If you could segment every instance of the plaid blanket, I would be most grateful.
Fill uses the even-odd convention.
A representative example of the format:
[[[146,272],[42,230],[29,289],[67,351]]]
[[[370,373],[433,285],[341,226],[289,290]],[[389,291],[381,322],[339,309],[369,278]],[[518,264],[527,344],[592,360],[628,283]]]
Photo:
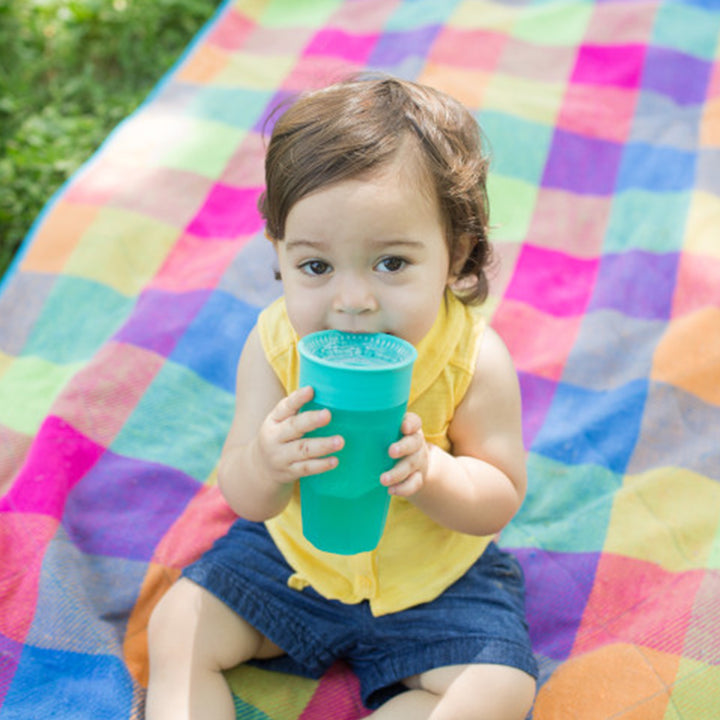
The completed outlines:
[[[279,99],[370,68],[435,85],[458,97],[477,115],[492,148],[491,215],[499,264],[485,311],[514,355],[522,386],[530,484],[527,502],[500,540],[521,559],[527,578],[528,621],[542,672],[534,718],[708,719],[720,715],[720,5],[711,0],[312,0],[237,0],[224,3],[170,74],[45,208],[0,289],[0,718],[141,718],[147,674],[146,624],[153,605],[186,565],[223,532],[234,519],[215,487],[215,465],[232,416],[235,362],[260,309],[281,292],[255,203],[262,188],[263,121]],[[228,674],[240,719],[352,720],[366,715],[350,670],[339,663],[319,683],[243,667]]]

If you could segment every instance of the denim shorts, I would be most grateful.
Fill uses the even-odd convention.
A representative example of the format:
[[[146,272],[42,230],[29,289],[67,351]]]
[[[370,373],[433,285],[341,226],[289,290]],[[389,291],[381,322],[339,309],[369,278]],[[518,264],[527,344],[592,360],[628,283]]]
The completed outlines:
[[[367,602],[351,605],[324,598],[309,586],[301,591],[286,586],[293,571],[277,549],[263,524],[239,520],[196,562],[184,570],[183,575],[212,593],[288,654],[279,658],[252,662],[257,667],[318,679],[338,660],[344,660],[358,676],[363,702],[372,710],[406,689],[401,680],[434,668],[459,664],[497,664],[515,667],[537,678],[538,669],[530,644],[525,617],[523,573],[516,559],[492,543],[469,571],[436,599],[395,613],[374,617]]]

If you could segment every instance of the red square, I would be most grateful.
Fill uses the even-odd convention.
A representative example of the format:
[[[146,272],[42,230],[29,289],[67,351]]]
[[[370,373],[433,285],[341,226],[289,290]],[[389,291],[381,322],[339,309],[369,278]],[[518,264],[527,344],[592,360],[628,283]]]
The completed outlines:
[[[465,30],[449,27],[444,27],[436,39],[428,56],[428,62],[488,71],[495,69],[507,41],[507,35],[485,30]]]
[[[691,624],[694,602],[704,576],[704,571],[669,572],[656,564],[604,552],[598,564],[593,590],[588,601],[573,650],[574,655],[591,651],[605,645],[621,642],[647,647],[671,654],[683,654],[687,631]]]

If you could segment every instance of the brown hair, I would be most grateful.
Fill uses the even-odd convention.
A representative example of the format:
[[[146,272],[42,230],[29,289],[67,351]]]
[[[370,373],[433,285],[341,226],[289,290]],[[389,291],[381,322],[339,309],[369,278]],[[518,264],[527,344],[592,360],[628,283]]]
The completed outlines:
[[[464,264],[456,272],[462,291],[456,291],[461,300],[469,304],[482,302],[489,292],[485,269],[490,262],[491,250],[488,238],[488,202],[486,184],[488,160],[483,148],[479,127],[467,109],[448,95],[426,86],[385,76],[353,79],[303,95],[278,118],[271,135],[265,162],[266,189],[259,202],[260,211],[266,222],[268,237],[282,241],[288,214],[295,203],[312,192],[332,184],[369,173],[391,160],[408,137],[415,138],[424,165],[432,181],[446,228],[446,239],[451,260],[463,252]]]

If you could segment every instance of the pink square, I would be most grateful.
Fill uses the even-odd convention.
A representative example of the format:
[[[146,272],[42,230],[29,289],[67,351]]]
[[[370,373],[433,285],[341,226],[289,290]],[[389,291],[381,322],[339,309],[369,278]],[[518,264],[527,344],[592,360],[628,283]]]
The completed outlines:
[[[429,54],[428,62],[437,63],[488,71],[495,69],[507,41],[507,35],[483,30],[462,30],[450,27],[444,27],[436,39]]]
[[[48,515],[59,520],[62,514],[68,494],[75,485],[99,459],[105,448],[91,441],[60,417],[49,416],[42,425],[22,467],[9,493],[0,500],[0,511],[22,512]]]
[[[671,313],[673,318],[691,313],[711,305],[720,307],[720,284],[717,280],[720,276],[720,259],[700,255],[685,251],[680,256]]]
[[[213,241],[186,234],[175,244],[159,271],[150,284],[150,288],[173,292],[184,292],[214,288],[240,249],[246,243],[247,237],[236,241]]]
[[[231,8],[214,25],[212,30],[207,38],[207,42],[228,51],[234,51],[240,49],[255,25],[251,20]]]
[[[85,169],[79,172],[72,181],[64,195],[64,201],[80,204],[104,205],[128,187],[129,168],[121,163],[115,163],[101,158],[95,160]],[[143,182],[150,173],[149,169],[136,166],[132,170],[133,183]]]
[[[625,142],[629,136],[631,126],[636,107],[638,95],[637,91],[610,86],[597,86],[575,83],[568,85],[557,122],[559,128],[590,137],[620,142]]]
[[[347,76],[365,69],[363,64],[352,62],[343,58],[306,55],[298,59],[293,69],[283,82],[281,89],[296,92],[303,92],[324,87],[344,80]]]
[[[574,70],[572,74],[572,82],[594,85],[608,85],[632,89],[639,88],[646,48],[638,44],[614,45],[594,45],[586,44],[580,48]]]
[[[561,318],[546,314],[526,304],[505,299],[500,305],[493,316],[492,324],[507,346],[517,369],[547,379],[556,381],[561,378],[565,364],[579,331],[581,317]]]
[[[605,231],[609,220],[611,209],[611,198],[606,196],[586,195],[578,195],[561,189],[541,188],[527,235],[527,241],[533,245],[548,249],[566,251],[571,248],[574,256],[581,258],[592,259],[602,254]]]
[[[520,254],[515,272],[507,291],[507,297],[527,303],[542,312],[561,317],[578,316],[584,312],[592,292],[598,268],[598,260],[574,257],[568,254],[525,244]]]
[[[0,596],[3,600],[2,612],[0,612],[0,634],[17,642],[23,642],[34,618],[37,603],[40,573],[45,550],[57,528],[57,520],[43,515],[28,513],[0,512]]]
[[[361,64],[366,62],[378,40],[378,34],[364,35],[353,34],[335,29],[323,29],[315,35],[307,47],[304,54],[309,55],[336,57]]]
[[[108,342],[100,350],[90,363],[71,379],[53,405],[53,415],[63,418],[89,439],[105,447],[109,446],[134,410],[141,397],[163,365],[164,359],[153,352],[129,344]]]
[[[670,654],[683,654],[686,634],[691,622],[694,601],[702,582],[704,571],[670,572],[655,564],[614,554],[603,553],[598,564],[593,587],[576,638],[573,655],[591,651],[604,645],[621,642],[652,648]]]
[[[218,183],[213,187],[199,212],[186,230],[197,237],[221,239],[235,239],[241,236],[250,236],[262,228],[263,224],[256,205],[263,188],[236,188]]]
[[[166,533],[155,549],[153,561],[167,567],[182,568],[195,560],[212,545],[214,541],[227,532],[230,526],[237,518],[225,501],[216,486],[210,487],[201,486],[197,494],[190,501],[183,512]]]
[[[260,132],[250,131],[242,141],[228,162],[219,180],[223,184],[237,187],[248,186],[262,187],[265,183],[264,168],[266,141]]]

